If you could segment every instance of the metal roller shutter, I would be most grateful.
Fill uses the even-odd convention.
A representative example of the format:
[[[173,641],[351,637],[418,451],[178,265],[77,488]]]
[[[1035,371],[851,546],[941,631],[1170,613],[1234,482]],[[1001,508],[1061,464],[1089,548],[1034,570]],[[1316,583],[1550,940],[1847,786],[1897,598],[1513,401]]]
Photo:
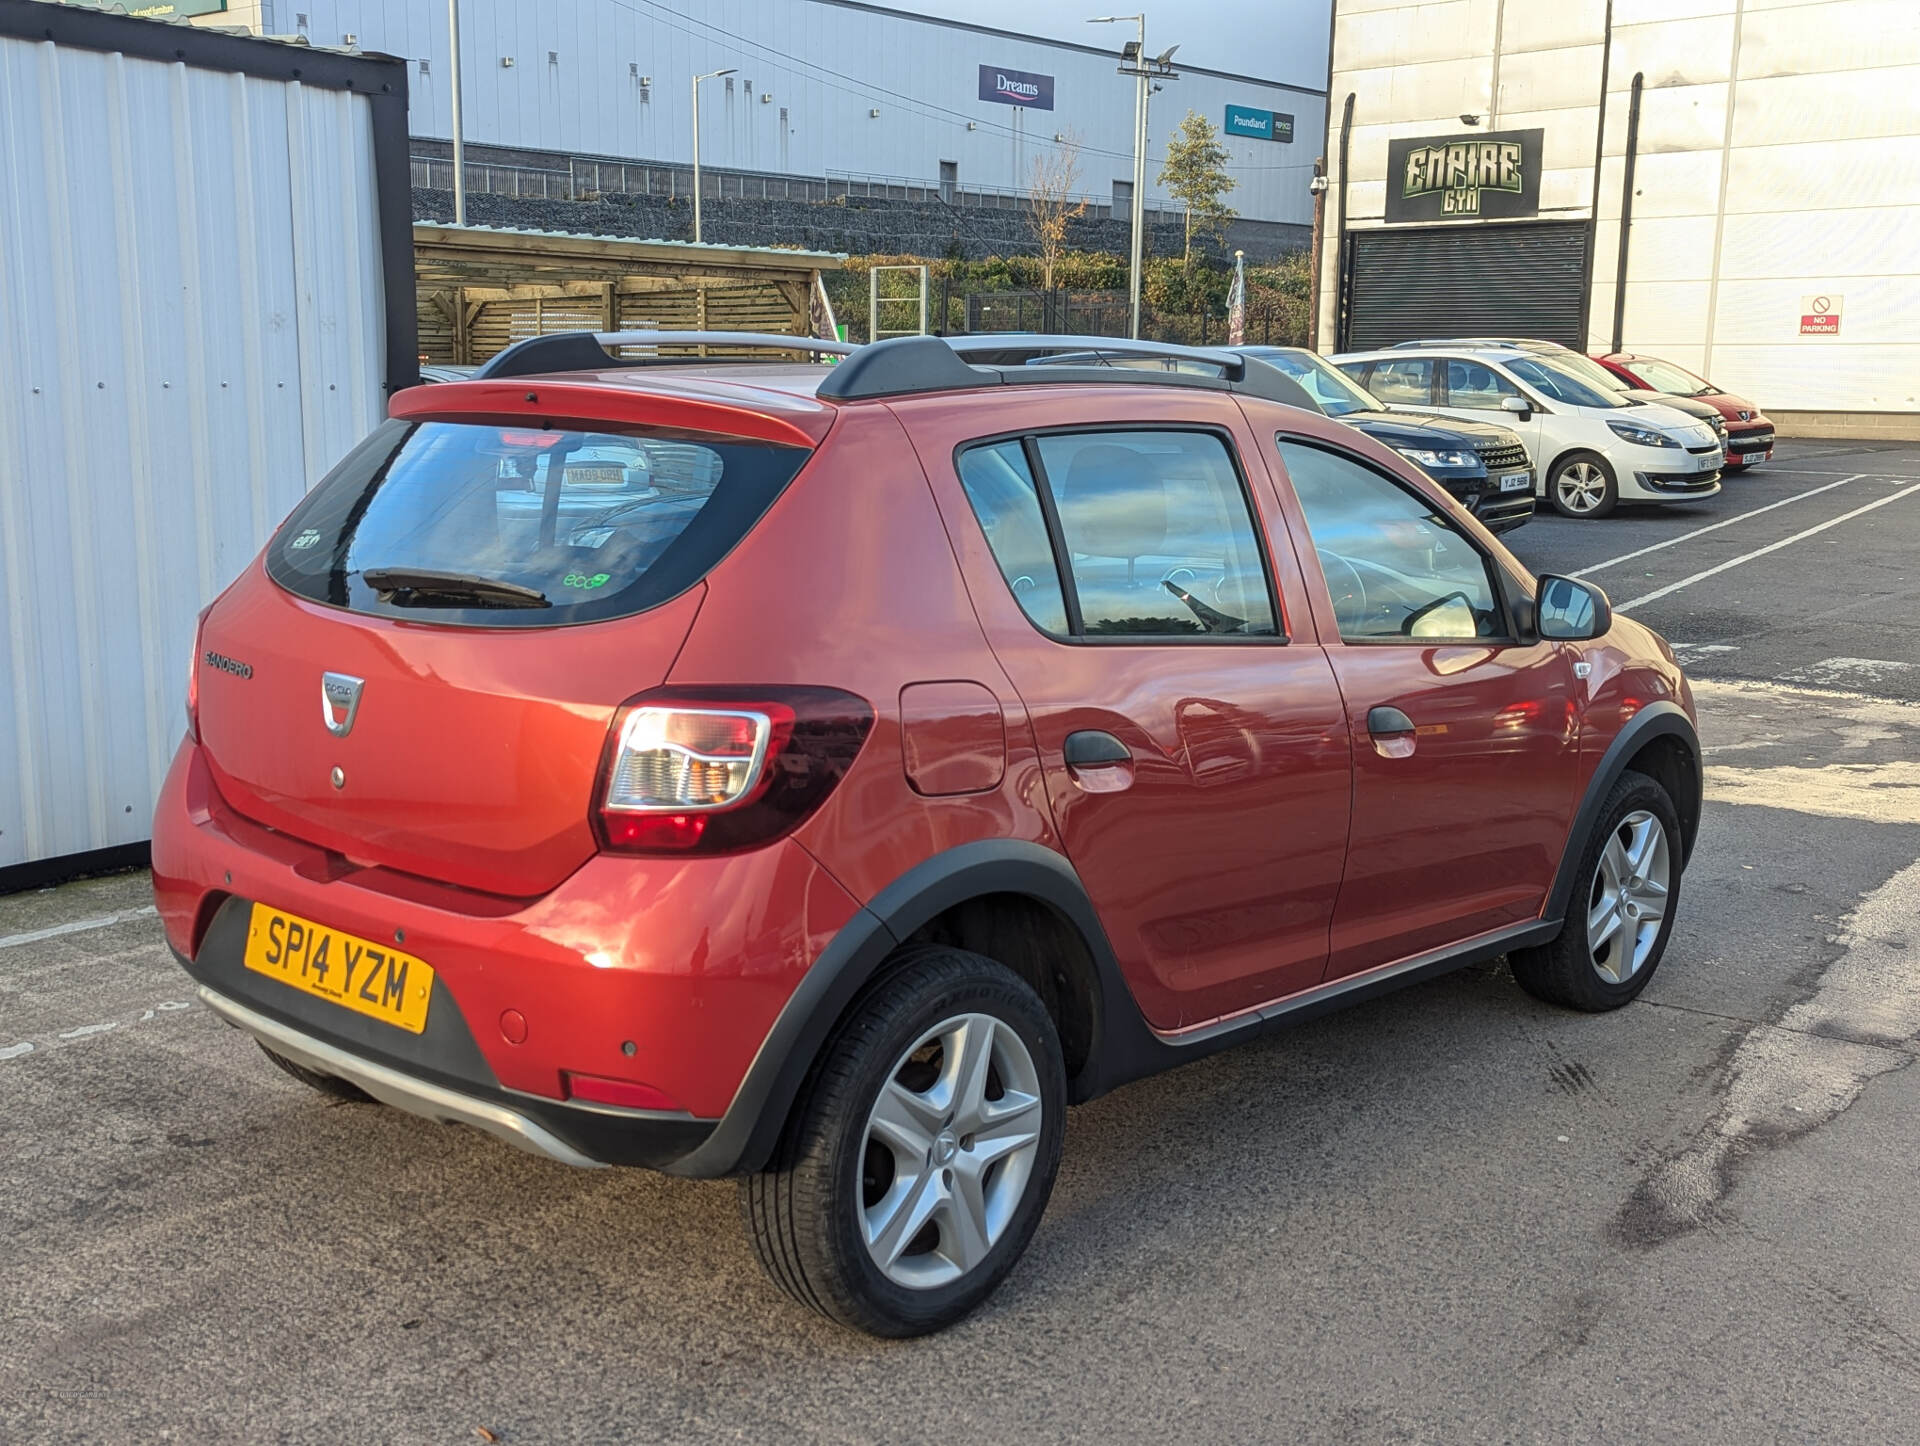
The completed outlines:
[[[1584,307],[1589,226],[1586,222],[1526,222],[1356,231],[1350,237],[1347,314],[1342,349],[1367,350],[1416,339],[1487,335],[1535,337],[1585,350]]]

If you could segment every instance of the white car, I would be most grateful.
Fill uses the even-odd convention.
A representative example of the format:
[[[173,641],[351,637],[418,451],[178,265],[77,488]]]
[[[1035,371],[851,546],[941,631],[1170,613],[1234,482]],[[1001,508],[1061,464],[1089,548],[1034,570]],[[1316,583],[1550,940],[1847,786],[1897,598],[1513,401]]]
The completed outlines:
[[[1537,463],[1538,491],[1561,515],[1577,518],[1605,517],[1620,502],[1669,502],[1694,500],[1719,493],[1724,446],[1711,426],[1664,405],[1634,401],[1598,387],[1547,352],[1497,346],[1427,347],[1337,355],[1330,360],[1391,409],[1497,422],[1518,433]]]

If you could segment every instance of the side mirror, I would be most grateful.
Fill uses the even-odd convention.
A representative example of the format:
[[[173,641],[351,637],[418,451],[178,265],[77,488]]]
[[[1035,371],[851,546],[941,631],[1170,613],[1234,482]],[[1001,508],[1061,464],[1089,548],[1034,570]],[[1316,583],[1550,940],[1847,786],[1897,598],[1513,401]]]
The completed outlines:
[[[1516,416],[1523,421],[1530,419],[1533,413],[1533,407],[1525,397],[1508,395],[1501,398],[1501,409]]]
[[[1601,636],[1610,630],[1612,619],[1611,607],[1605,592],[1590,584],[1566,577],[1546,575],[1540,578],[1535,608],[1535,623],[1540,638],[1552,641],[1585,641]]]

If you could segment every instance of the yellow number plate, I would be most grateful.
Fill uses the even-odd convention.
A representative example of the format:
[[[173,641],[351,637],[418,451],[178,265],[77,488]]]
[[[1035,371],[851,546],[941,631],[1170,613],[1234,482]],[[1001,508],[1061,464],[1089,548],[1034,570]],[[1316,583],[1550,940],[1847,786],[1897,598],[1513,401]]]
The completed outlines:
[[[434,973],[424,961],[382,945],[256,903],[252,906],[244,966],[308,993],[417,1034],[425,1028]]]

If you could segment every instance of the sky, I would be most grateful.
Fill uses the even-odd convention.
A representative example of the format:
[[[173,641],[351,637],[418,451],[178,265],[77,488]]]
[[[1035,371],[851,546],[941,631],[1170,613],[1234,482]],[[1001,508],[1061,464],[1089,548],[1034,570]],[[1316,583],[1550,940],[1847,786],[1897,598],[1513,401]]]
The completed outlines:
[[[1097,26],[1084,23],[1092,15],[1146,12],[1149,52],[1157,54],[1176,42],[1181,48],[1175,61],[1325,90],[1331,0],[1205,0],[1171,5],[1165,0],[998,0],[874,0],[888,8],[973,22],[1028,34],[1092,44],[1118,44],[1135,34],[1132,24]]]

